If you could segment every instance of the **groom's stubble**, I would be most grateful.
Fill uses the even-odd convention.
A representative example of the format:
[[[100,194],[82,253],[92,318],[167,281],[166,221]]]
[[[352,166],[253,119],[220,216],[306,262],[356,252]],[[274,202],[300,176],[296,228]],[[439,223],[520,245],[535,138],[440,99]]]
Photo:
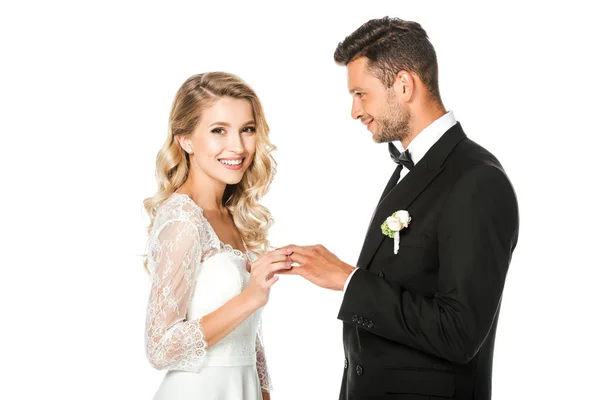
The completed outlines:
[[[404,108],[400,105],[393,89],[389,88],[387,91],[387,96],[385,109],[381,116],[374,121],[380,126],[380,131],[378,135],[373,135],[373,140],[377,143],[382,143],[394,141],[405,141],[410,135],[410,111]]]

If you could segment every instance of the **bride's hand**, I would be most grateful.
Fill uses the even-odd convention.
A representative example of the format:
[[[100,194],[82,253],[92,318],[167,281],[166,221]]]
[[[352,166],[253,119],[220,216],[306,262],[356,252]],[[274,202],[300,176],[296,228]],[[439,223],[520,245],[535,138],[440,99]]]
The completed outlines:
[[[256,301],[259,308],[265,305],[268,301],[271,287],[279,278],[275,273],[277,271],[291,269],[291,262],[288,257],[288,251],[279,249],[263,254],[260,258],[250,265],[250,282],[246,290],[252,299]]]

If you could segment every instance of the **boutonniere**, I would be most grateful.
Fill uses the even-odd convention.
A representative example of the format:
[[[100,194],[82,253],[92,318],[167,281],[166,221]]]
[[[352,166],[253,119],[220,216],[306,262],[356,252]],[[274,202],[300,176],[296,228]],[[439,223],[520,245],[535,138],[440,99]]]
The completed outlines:
[[[407,228],[411,220],[411,216],[409,214],[406,210],[399,210],[392,214],[392,216],[388,217],[381,227],[383,234],[389,237],[394,239],[394,254],[397,254],[398,250],[399,250],[400,232],[402,229]]]

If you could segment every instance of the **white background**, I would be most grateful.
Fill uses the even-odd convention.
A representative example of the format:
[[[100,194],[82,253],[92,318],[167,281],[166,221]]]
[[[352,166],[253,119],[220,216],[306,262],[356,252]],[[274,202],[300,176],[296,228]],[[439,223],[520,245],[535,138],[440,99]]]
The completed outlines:
[[[161,6],[154,2],[2,2],[0,9],[0,171],[1,175],[0,306],[0,399],[66,398],[89,399],[150,399],[164,374],[153,370],[144,357],[143,332],[148,281],[141,264],[145,240],[142,200],[155,192],[154,158],[165,137],[169,108],[176,90],[189,75],[218,69],[236,73],[253,86],[263,101],[277,151],[278,175],[265,202],[277,220],[270,237],[274,245],[322,243],[349,264],[356,261],[373,208],[394,167],[384,146],[374,144],[365,128],[350,118],[351,97],[347,94],[345,68],[334,65],[333,56],[337,43],[368,19],[391,15],[420,22],[429,34],[439,57],[441,95],[471,138],[499,157],[516,188],[521,212],[520,240],[508,275],[496,341],[494,399],[564,399],[597,397],[598,365],[598,240],[597,148],[593,145],[598,135],[598,23],[590,8],[575,1],[485,5],[423,1],[282,3],[189,2]],[[336,318],[342,294],[318,289],[296,277],[284,277],[275,287],[263,317],[267,354],[275,390],[273,399],[336,399],[343,369],[342,324]]]

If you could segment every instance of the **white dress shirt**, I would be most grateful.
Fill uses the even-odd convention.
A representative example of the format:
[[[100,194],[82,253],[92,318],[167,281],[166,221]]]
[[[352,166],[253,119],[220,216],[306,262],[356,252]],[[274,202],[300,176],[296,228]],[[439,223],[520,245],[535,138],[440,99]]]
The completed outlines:
[[[409,144],[407,148],[408,149],[412,160],[415,165],[421,160],[430,149],[443,135],[449,129],[456,124],[456,120],[452,111],[451,110],[433,122],[420,132],[415,137]],[[398,182],[400,182],[410,171],[408,168],[402,168]],[[344,294],[346,290],[351,278],[356,271],[356,268],[346,280],[343,290]],[[406,151],[400,141],[394,141],[394,143],[400,152]]]

